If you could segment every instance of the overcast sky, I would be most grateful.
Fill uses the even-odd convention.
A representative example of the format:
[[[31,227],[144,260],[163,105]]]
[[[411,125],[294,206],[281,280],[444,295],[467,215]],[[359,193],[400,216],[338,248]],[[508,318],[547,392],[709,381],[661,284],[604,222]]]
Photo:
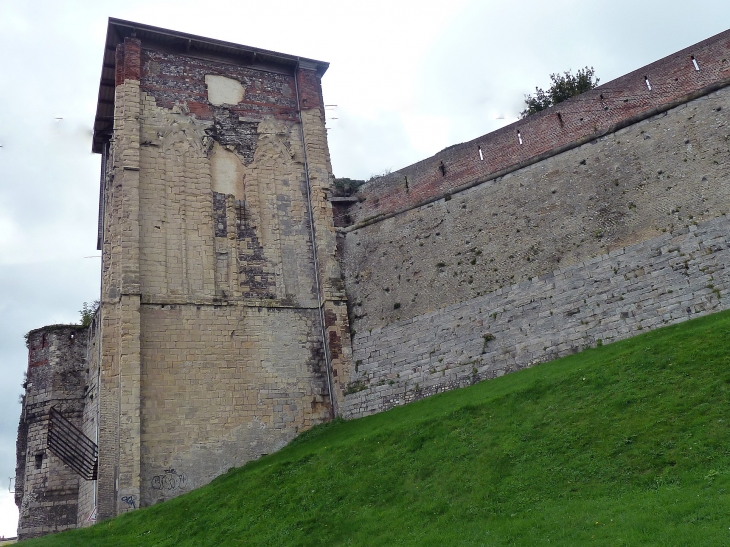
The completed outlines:
[[[16,431],[20,408],[18,403],[27,357],[23,333],[48,324],[78,322],[81,303],[99,298],[99,261],[96,243],[99,156],[90,154],[92,129],[108,16],[331,62],[323,81],[325,103],[338,105],[329,110],[329,144],[337,177],[365,178],[388,169],[396,170],[433,154],[447,146],[475,138],[514,121],[523,107],[524,94],[549,85],[549,74],[592,65],[603,83],[729,28],[727,0],[666,1],[632,0],[523,0],[519,1],[491,0],[370,0],[366,2],[302,0],[219,0],[214,1],[0,0],[0,189],[0,536],[15,536],[17,513],[8,490],[8,477],[14,476]]]

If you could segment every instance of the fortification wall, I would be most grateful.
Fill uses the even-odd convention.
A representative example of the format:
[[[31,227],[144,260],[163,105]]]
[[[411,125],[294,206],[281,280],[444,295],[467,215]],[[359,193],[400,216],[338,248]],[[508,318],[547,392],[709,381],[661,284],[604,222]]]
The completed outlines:
[[[24,434],[19,436],[17,449],[16,488],[16,500],[19,510],[18,538],[25,539],[76,527],[79,483],[80,477],[47,448],[48,417],[51,407],[55,407],[67,419],[78,426],[82,420],[85,383],[85,362],[88,334],[84,327],[59,325],[33,330],[28,335],[29,359],[19,429]]]
[[[353,343],[356,365],[344,416],[357,417],[377,412],[440,392],[464,386],[595,346],[634,336],[645,331],[730,307],[730,220],[723,216],[697,226],[693,225],[593,259],[428,313],[355,334]]]
[[[475,185],[595,139],[726,85],[730,82],[730,30],[721,33],[598,87],[577,97],[471,141],[452,146],[429,158],[369,183],[361,189],[366,200],[347,211],[354,224],[372,221],[440,198],[470,185]]]
[[[355,331],[360,332],[416,316],[506,287],[553,271],[730,212],[730,86],[563,153],[440,200],[346,233],[343,254]]]
[[[659,260],[652,254],[669,239],[698,226],[706,228],[681,244],[694,253],[691,241],[699,237],[702,245],[715,246],[716,229],[727,229],[723,215],[730,213],[730,90],[727,85],[727,58],[716,58],[695,70],[689,56],[725,55],[730,35],[725,33],[595,90],[617,100],[639,92],[632,83],[637,74],[648,74],[654,92],[661,92],[664,81],[676,83],[661,96],[661,108],[646,103],[640,117],[632,110],[623,113],[628,119],[611,118],[612,131],[595,138],[562,146],[562,133],[553,136],[543,127],[541,146],[549,152],[531,151],[531,160],[516,164],[493,179],[466,168],[454,170],[446,160],[446,174],[437,185],[434,178],[409,179],[409,189],[393,185],[400,174],[363,186],[364,201],[354,206],[355,225],[341,230],[341,246],[350,307],[355,365],[349,378],[346,416],[357,416],[556,357],[594,344],[597,339],[608,341],[724,306],[712,297],[727,288],[702,274],[709,267],[723,280],[724,254],[711,264],[689,255],[681,276],[670,268],[679,257],[670,253]],[[594,96],[579,96],[558,106],[567,127],[570,112],[589,112]],[[474,150],[461,145],[399,173],[426,173],[421,167]],[[556,115],[550,110],[522,123],[523,146],[527,146],[528,129],[536,131]],[[706,94],[688,99],[688,83],[708,66],[709,76],[695,87]],[[501,130],[482,138],[496,149],[506,133]],[[417,179],[428,196],[413,207]],[[688,77],[677,72],[688,58],[691,70]],[[500,165],[509,165],[514,159],[508,152]],[[378,218],[362,218],[374,212]]]

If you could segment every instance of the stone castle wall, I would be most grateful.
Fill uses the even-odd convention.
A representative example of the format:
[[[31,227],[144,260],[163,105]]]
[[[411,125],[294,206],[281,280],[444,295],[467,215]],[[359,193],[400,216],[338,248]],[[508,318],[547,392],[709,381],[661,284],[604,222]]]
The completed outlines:
[[[55,407],[67,419],[79,427],[82,419],[86,360],[87,330],[81,327],[59,325],[33,330],[28,335],[29,359],[22,405],[17,448],[16,489],[15,499],[19,509],[18,539],[25,539],[76,527],[78,506],[79,476],[47,448],[48,415],[51,407]]]
[[[599,345],[634,336],[644,331],[730,308],[730,217],[724,215],[716,219],[669,232],[658,237],[461,302],[368,331],[357,332],[353,340],[355,365],[344,415],[351,418],[370,414],[441,392],[468,385]]]
[[[647,72],[654,81],[652,91],[661,91],[662,81],[676,82],[659,101],[673,107],[657,112],[581,144],[580,139],[567,148],[557,136],[541,140],[543,148],[552,141],[558,147],[548,152],[531,151],[535,158],[490,179],[464,169],[449,182],[449,162],[442,187],[410,174],[423,172],[421,163],[365,185],[351,215],[356,224],[341,230],[341,247],[350,307],[355,362],[350,374],[345,416],[359,416],[438,391],[540,362],[595,343],[597,339],[608,341],[628,336],[635,328],[661,325],[725,306],[704,301],[725,287],[695,274],[682,294],[691,313],[666,316],[664,302],[675,303],[678,282],[651,255],[669,236],[699,226],[724,226],[724,215],[730,212],[730,92],[725,73],[730,36],[726,33],[594,90],[595,94],[621,98],[635,75]],[[662,282],[675,293],[632,294],[637,289],[617,273],[609,280],[611,292],[590,293],[590,284],[562,295],[561,272],[574,272],[578,278],[595,275],[586,265],[611,258],[609,271],[625,272],[626,264],[657,282],[656,288],[641,286],[641,290],[660,290]],[[596,98],[580,96],[521,122],[522,140],[559,109],[564,122],[572,111],[590,112],[585,105]],[[706,68],[712,78],[699,84],[706,94],[677,104],[680,95],[687,98],[687,83]],[[688,51],[708,51],[699,73],[692,65]],[[471,149],[461,145],[425,161],[433,163]],[[482,137],[481,142],[500,149],[503,130]],[[596,318],[583,305],[590,299],[607,301]],[[683,80],[677,70],[688,57],[692,72]],[[422,184],[428,197],[411,203],[417,184]],[[556,300],[538,298],[533,289],[537,287]],[[626,324],[619,329],[609,318],[616,316]],[[396,182],[407,173],[409,189]],[[506,165],[515,160],[508,154],[498,159]],[[627,252],[628,261],[612,257]],[[498,323],[503,316],[509,325]]]
[[[440,200],[345,233],[343,258],[355,329],[359,333],[471,299],[557,270],[730,212],[730,86],[563,153]]]

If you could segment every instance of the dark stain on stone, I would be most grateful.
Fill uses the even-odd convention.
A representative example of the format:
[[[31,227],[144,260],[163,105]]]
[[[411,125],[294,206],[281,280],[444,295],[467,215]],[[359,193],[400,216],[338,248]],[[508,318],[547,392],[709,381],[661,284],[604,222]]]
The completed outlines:
[[[214,227],[216,237],[226,237],[227,233],[226,202],[226,195],[218,192],[213,192]]]

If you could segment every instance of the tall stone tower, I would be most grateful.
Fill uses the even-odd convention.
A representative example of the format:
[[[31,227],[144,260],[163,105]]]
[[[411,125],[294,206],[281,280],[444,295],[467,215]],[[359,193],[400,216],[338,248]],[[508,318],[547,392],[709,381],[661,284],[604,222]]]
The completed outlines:
[[[93,151],[102,155],[98,244],[102,254],[102,290],[99,322],[98,397],[98,483],[81,485],[81,496],[95,497],[100,520],[163,500],[204,484],[230,468],[280,448],[302,430],[333,417],[343,400],[350,355],[345,293],[336,256],[336,241],[328,195],[331,173],[320,81],[327,63],[209,39],[110,18],[94,130]]]

